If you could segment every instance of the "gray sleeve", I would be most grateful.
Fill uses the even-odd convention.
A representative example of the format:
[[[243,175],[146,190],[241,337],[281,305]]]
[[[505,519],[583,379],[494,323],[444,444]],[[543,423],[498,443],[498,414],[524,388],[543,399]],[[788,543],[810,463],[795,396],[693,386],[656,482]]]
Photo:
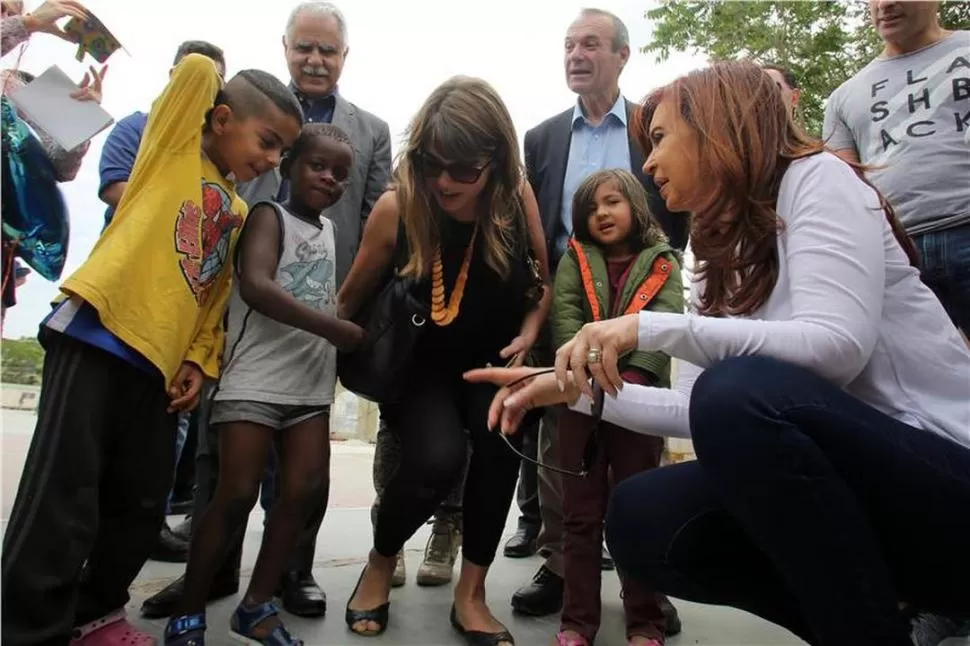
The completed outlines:
[[[829,149],[835,151],[851,149],[858,154],[858,147],[851,130],[846,123],[842,114],[841,87],[829,97],[825,107],[823,126],[823,140]]]
[[[367,176],[361,208],[361,219],[366,220],[378,198],[386,191],[390,180],[391,164],[391,148],[389,127],[387,123],[375,118],[374,126],[376,131],[374,141],[373,152],[367,172]],[[361,232],[365,228],[361,225]]]
[[[275,201],[280,187],[280,181],[278,173],[278,169],[273,169],[249,181],[240,183],[236,185],[236,191],[240,198],[250,206],[262,201]]]

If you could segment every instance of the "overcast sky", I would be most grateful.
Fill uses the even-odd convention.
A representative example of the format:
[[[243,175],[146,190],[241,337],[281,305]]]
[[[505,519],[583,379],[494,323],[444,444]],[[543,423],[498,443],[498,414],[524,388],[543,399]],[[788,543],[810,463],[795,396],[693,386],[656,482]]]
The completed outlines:
[[[562,61],[563,38],[568,25],[582,6],[594,6],[616,12],[629,28],[633,53],[619,84],[627,98],[639,101],[649,90],[705,63],[701,58],[681,54],[660,65],[637,50],[649,40],[651,28],[644,15],[652,0],[603,0],[596,4],[557,0],[492,0],[484,4],[449,0],[348,0],[338,3],[347,18],[350,51],[339,86],[342,96],[389,122],[395,152],[406,124],[433,88],[454,74],[478,75],[493,84],[508,105],[521,141],[527,129],[571,106],[576,98],[565,85]],[[261,68],[288,82],[281,40],[288,14],[299,3],[292,0],[257,2],[250,0],[172,0],[162,3],[121,0],[87,0],[86,5],[111,29],[128,51],[113,55],[104,86],[104,108],[118,120],[136,110],[147,110],[165,84],[172,57],[181,41],[192,39],[210,40],[225,50],[229,76],[244,68]],[[62,186],[71,214],[71,244],[64,278],[83,262],[102,228],[104,207],[97,197],[99,156],[107,131],[95,139],[76,180]],[[58,287],[33,273],[18,293],[18,305],[8,312],[3,336],[10,338],[33,335]],[[41,33],[31,39],[19,67],[38,75],[54,63],[78,81],[86,67],[74,59],[75,46]],[[19,50],[4,56],[3,67],[15,66]],[[38,0],[26,0],[28,10],[39,4]]]

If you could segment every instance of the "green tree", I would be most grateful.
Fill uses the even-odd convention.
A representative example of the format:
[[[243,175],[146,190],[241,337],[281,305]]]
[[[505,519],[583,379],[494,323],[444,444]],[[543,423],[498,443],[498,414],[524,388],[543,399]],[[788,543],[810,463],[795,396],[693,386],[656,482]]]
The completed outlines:
[[[705,55],[714,60],[747,58],[759,64],[774,63],[790,69],[798,79],[802,89],[800,104],[801,118],[809,132],[820,136],[825,102],[830,93],[879,53],[882,45],[869,20],[867,3],[829,1],[783,2],[746,1],[742,2],[669,0],[646,12],[646,16],[653,24],[653,39],[642,50],[662,62],[675,50]],[[970,23],[970,2],[944,2],[941,8],[941,23],[948,28],[966,28]]]
[[[19,339],[3,339],[2,344],[2,379],[4,383],[28,385],[36,385],[41,383],[41,378],[44,355],[44,350],[35,338],[25,337]]]

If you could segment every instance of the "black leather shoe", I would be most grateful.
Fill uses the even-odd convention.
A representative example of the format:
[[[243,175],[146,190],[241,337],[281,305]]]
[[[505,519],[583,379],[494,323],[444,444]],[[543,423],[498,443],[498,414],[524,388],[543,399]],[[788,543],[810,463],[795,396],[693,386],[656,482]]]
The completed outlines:
[[[141,610],[142,616],[147,619],[157,619],[171,616],[183,595],[184,585],[184,576],[181,576],[157,593],[144,601]],[[239,589],[239,580],[223,580],[215,579],[211,587],[207,602],[211,602],[237,593]]]
[[[173,533],[167,522],[165,522],[162,527],[156,544],[151,553],[149,559],[162,562],[183,563],[188,561],[189,542],[182,540],[175,535]]]
[[[564,589],[564,580],[543,565],[537,572],[530,583],[518,589],[511,598],[511,605],[514,611],[523,615],[539,617],[558,613],[562,609]]]
[[[520,525],[515,534],[505,543],[503,552],[505,557],[512,558],[526,558],[535,554],[537,550],[536,541],[538,534],[538,529],[527,525]]]
[[[317,583],[311,573],[303,573],[295,571],[289,571],[284,573],[280,588],[280,596],[283,608],[290,613],[302,617],[321,617],[326,614],[327,606],[326,594]]]
[[[682,629],[681,621],[677,610],[666,596],[660,594],[660,608],[666,620],[666,628],[665,632],[666,636],[674,636],[679,634]]]

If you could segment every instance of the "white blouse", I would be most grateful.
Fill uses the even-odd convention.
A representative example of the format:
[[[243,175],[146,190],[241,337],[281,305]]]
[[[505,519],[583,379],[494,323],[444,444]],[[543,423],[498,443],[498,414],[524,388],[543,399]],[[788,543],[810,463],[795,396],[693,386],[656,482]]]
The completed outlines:
[[[893,418],[950,439],[970,449],[970,350],[934,294],[925,286],[893,236],[874,191],[860,181],[850,167],[832,154],[824,153],[793,162],[781,181],[777,211],[784,224],[777,238],[780,265],[777,283],[765,305],[748,317],[722,318],[644,311],[640,313],[638,348],[647,351],[664,351],[677,360],[677,378],[672,390],[626,384],[615,400],[607,395],[602,418],[625,428],[646,434],[689,437],[689,401],[694,381],[704,368],[722,359],[746,355],[768,356],[807,368]],[[591,404],[585,396],[572,408],[588,412]],[[704,287],[700,281],[692,286],[692,303]]]

